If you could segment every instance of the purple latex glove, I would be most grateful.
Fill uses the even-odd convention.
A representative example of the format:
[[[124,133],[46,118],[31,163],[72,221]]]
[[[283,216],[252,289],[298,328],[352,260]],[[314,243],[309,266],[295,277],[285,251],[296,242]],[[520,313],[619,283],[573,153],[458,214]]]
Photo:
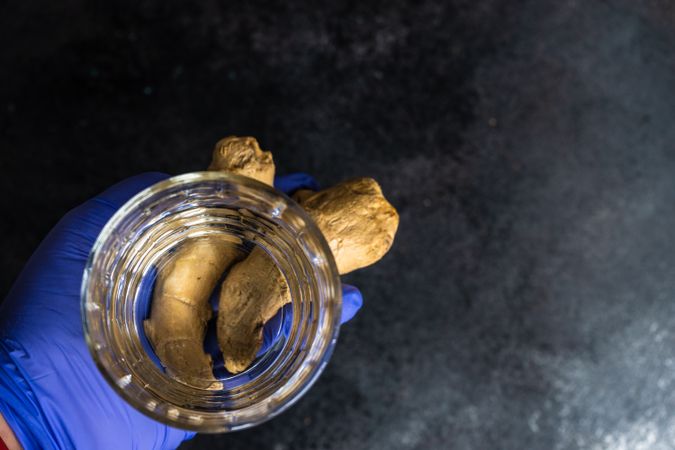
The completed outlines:
[[[101,229],[118,208],[139,191],[166,178],[165,174],[149,173],[127,179],[66,214],[48,235],[30,259],[0,308],[0,411],[25,449],[53,448],[112,449],[138,448],[143,449],[160,449],[175,448],[183,441],[192,437],[194,433],[172,428],[152,420],[134,409],[113,391],[96,368],[85,343],[80,314],[80,285],[87,257]],[[287,192],[303,187],[312,187],[314,182],[306,174],[278,178],[279,187]],[[343,319],[351,318],[361,305],[361,296],[355,288],[346,287]]]

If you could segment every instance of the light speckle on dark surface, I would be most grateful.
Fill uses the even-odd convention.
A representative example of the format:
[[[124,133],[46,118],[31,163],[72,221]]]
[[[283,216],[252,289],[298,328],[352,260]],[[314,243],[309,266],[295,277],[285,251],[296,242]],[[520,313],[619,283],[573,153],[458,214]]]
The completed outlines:
[[[40,240],[64,212],[120,179],[149,169],[178,173],[206,168],[213,143],[226,134],[251,134],[273,152],[280,172],[312,172],[324,186],[349,176],[373,175],[399,210],[402,224],[393,249],[379,264],[345,277],[362,290],[366,301],[359,315],[343,328],[334,357],[319,381],[293,409],[255,429],[226,435],[200,436],[181,448],[264,449],[576,449],[675,449],[675,96],[675,10],[670,2],[489,1],[353,2],[339,0],[320,6],[296,2],[194,2],[181,6],[159,1],[74,2],[12,2],[4,4],[0,24],[0,153],[3,220],[0,291],[5,293]]]

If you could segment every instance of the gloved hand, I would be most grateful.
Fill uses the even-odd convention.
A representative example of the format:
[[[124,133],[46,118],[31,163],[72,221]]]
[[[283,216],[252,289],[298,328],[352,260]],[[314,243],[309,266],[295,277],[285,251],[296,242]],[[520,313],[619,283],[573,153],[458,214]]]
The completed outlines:
[[[0,308],[0,412],[25,449],[75,448],[82,449],[156,449],[175,448],[184,440],[194,437],[194,433],[168,427],[145,416],[130,406],[112,390],[96,367],[85,343],[80,314],[80,288],[84,267],[91,248],[101,229],[118,208],[139,191],[166,178],[165,174],[149,173],[127,179],[66,214],[45,239],[30,259]],[[342,321],[349,320],[361,306],[361,295],[355,288],[345,287]],[[276,179],[278,187],[287,192],[303,187],[316,187],[309,176],[299,174]]]

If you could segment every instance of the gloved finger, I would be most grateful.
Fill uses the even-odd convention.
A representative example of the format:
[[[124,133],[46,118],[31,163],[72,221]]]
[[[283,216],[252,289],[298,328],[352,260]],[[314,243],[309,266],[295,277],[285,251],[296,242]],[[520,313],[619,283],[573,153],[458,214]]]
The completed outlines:
[[[271,319],[264,325],[263,332],[263,343],[258,353],[258,357],[265,353],[283,334],[288,335],[292,321],[292,305],[287,304]],[[342,286],[342,310],[340,323],[342,324],[352,319],[356,314],[363,304],[363,300],[361,292],[355,286],[344,284]]]
[[[152,185],[169,178],[169,175],[159,172],[146,172],[126,179],[112,186],[100,194],[96,197],[102,201],[106,201],[116,210],[118,209],[132,197],[144,189]]]
[[[193,439],[197,434],[197,432],[185,430],[180,429],[167,426],[166,429],[166,433],[165,437],[163,441],[158,447],[162,449],[172,450],[177,448],[184,442]]]
[[[65,215],[43,242],[41,248],[46,245],[71,250],[81,257],[87,257],[90,250],[103,227],[119,208],[132,197],[142,190],[169,177],[165,174],[154,172],[150,172],[131,177],[114,185],[95,197],[75,208]]]
[[[117,184],[67,213],[50,232],[31,257],[13,287],[5,303],[20,294],[24,298],[34,298],[39,292],[58,291],[62,297],[79,298],[79,291],[83,272],[90,250],[103,227],[121,205],[141,190],[169,176],[158,173],[147,173],[132,177]]]
[[[153,265],[140,281],[135,307],[136,311],[135,317],[136,321],[136,326],[139,331],[139,336],[142,347],[153,362],[159,367],[163,367],[160,360],[154,351],[145,330],[143,323],[150,316],[152,300],[152,296],[155,282],[157,278],[157,268]]]
[[[280,176],[276,176],[274,182],[274,187],[288,195],[292,195],[296,191],[300,189],[318,190],[319,186],[316,180],[311,175],[304,173],[296,173]]]
[[[359,289],[352,285],[342,284],[342,304],[341,325],[353,318],[360,309],[363,303],[363,298]]]
[[[263,343],[257,355],[260,356],[266,352],[281,336],[290,332],[290,326],[292,322],[292,304],[286,304],[270,320],[266,322],[263,328]]]

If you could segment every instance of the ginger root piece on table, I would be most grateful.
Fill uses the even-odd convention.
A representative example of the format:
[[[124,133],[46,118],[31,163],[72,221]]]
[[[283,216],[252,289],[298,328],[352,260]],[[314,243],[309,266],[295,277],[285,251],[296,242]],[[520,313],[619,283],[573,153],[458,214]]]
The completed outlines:
[[[318,226],[329,245],[337,265],[338,271],[342,275],[370,265],[381,259],[391,247],[398,227],[399,217],[394,207],[386,200],[378,183],[373,178],[358,178],[345,181],[300,200],[300,204],[309,214]]]
[[[222,384],[213,377],[211,356],[204,352],[204,340],[208,321],[211,316],[209,298],[223,272],[243,256],[232,243],[217,236],[210,236],[185,242],[169,264],[160,270],[155,286],[150,316],[144,323],[146,334],[152,346],[168,373],[191,385],[206,389],[222,389]],[[275,169],[271,153],[262,151],[254,138],[229,136],[219,141],[215,146],[209,170],[225,171],[250,177],[272,186]]]
[[[359,178],[340,183],[330,188],[311,194],[306,191],[299,191],[296,198],[314,220],[329,244],[341,275],[374,263],[384,256],[391,246],[398,226],[399,218],[395,209],[384,197],[380,187],[375,180],[368,178]],[[232,373],[238,373],[246,369],[254,359],[262,343],[262,329],[264,324],[275,315],[280,308],[291,300],[288,286],[283,276],[271,258],[261,248],[256,248],[248,257],[234,266],[228,274],[221,288],[217,326],[218,341],[223,354],[226,369]]]

